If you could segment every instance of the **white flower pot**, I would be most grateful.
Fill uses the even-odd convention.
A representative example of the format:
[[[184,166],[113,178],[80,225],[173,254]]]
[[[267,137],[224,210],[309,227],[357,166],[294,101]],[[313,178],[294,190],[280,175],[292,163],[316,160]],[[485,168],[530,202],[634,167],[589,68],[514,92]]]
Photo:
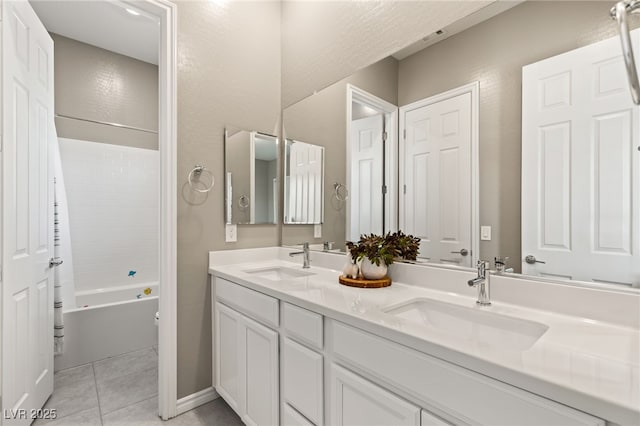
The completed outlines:
[[[387,266],[382,261],[379,266],[378,266],[373,263],[366,257],[362,261],[361,267],[360,269],[363,276],[367,279],[373,280],[376,279],[380,279],[385,277],[387,273]]]

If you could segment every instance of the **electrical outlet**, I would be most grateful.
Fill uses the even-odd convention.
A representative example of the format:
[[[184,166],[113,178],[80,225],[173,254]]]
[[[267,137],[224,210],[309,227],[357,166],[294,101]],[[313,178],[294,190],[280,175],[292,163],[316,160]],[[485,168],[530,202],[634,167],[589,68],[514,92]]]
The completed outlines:
[[[491,239],[491,226],[481,226],[481,234],[480,239],[483,241],[490,241]]]
[[[315,224],[314,227],[314,238],[321,238],[322,236],[322,225],[320,224]]]
[[[225,242],[237,242],[237,225],[233,224],[226,224],[225,227]]]

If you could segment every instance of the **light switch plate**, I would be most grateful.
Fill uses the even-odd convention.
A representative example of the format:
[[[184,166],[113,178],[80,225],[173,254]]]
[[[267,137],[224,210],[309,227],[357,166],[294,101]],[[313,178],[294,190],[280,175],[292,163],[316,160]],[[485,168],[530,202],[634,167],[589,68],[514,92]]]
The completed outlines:
[[[314,227],[314,238],[321,238],[322,236],[322,225],[320,224],[315,224]]]
[[[491,226],[481,226],[481,235],[480,237],[482,241],[490,241],[491,239]]]
[[[237,225],[233,224],[226,224],[225,227],[225,242],[237,242]]]

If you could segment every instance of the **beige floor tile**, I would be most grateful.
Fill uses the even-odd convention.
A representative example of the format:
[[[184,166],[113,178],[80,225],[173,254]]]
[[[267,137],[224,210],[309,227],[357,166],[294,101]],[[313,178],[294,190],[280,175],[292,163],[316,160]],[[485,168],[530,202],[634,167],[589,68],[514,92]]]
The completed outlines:
[[[156,395],[158,390],[158,370],[156,364],[152,368],[122,376],[115,377],[110,379],[98,380],[97,385],[100,407],[103,415],[138,402],[146,400]]]
[[[59,371],[54,374],[54,389],[65,386],[72,383],[76,383],[85,380],[93,380],[94,374],[92,364],[87,364],[80,366],[71,368]]]
[[[94,362],[95,375],[98,383],[102,381],[129,375],[141,371],[147,370],[152,367],[157,366],[158,362],[158,357],[156,351],[151,347],[145,349],[106,359]]]
[[[71,380],[71,376],[75,376],[77,372],[72,372],[66,379],[63,377],[62,386],[54,386],[54,392],[43,408],[52,409],[56,409],[58,418],[62,418],[67,416],[98,407],[98,400],[95,382],[93,375],[83,374],[77,374],[77,380]]]

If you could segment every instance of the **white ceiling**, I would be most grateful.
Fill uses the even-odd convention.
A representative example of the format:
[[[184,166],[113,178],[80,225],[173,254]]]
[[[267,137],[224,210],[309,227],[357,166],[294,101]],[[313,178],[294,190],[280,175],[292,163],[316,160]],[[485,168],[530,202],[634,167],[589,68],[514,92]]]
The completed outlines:
[[[92,0],[80,1],[30,0],[31,5],[48,31],[79,41],[153,64],[158,64],[159,48],[158,44],[159,36],[159,20],[151,15],[117,1],[100,1]],[[140,14],[135,16],[127,11],[126,7],[136,11]]]

